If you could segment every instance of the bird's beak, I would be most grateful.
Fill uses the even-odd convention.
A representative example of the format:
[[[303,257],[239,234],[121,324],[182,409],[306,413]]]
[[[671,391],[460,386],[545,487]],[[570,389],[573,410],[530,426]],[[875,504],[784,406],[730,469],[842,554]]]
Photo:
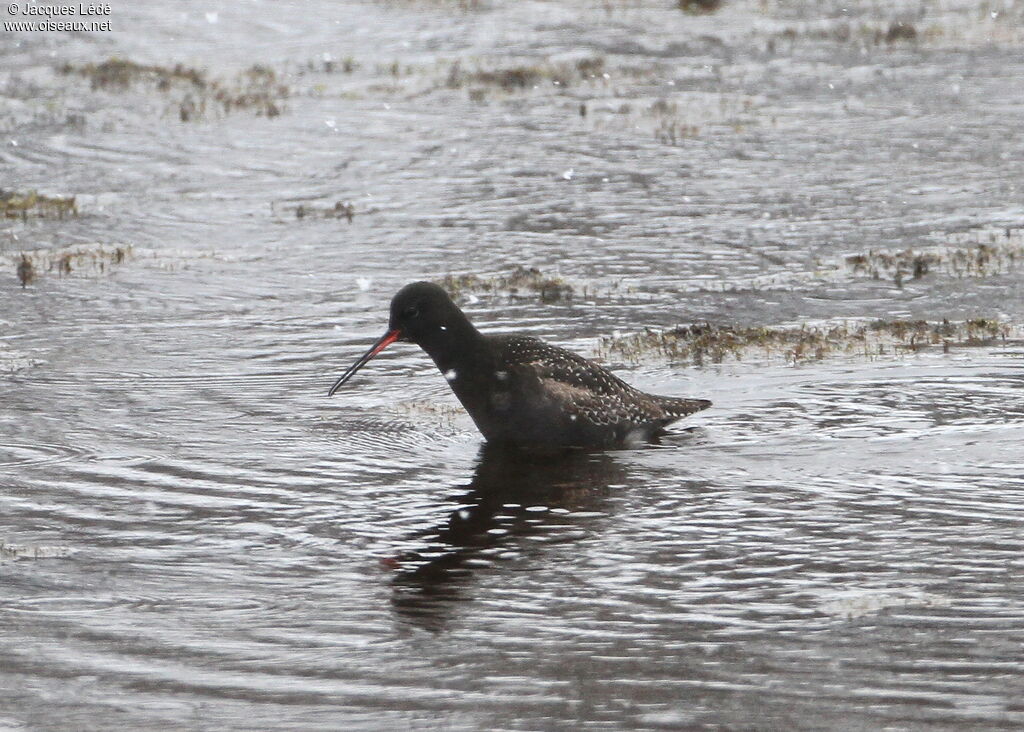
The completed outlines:
[[[371,346],[369,350],[358,359],[334,384],[327,394],[330,397],[357,372],[363,366],[382,351],[389,345],[399,339],[401,334],[398,329],[394,329],[387,332]]]

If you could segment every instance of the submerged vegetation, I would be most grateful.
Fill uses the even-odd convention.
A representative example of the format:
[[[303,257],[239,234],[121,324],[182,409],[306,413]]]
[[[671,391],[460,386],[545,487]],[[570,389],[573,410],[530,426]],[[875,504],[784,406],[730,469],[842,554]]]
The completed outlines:
[[[197,87],[205,87],[207,83],[204,72],[179,64],[171,66],[146,65],[123,59],[113,57],[102,62],[77,65],[67,62],[61,65],[58,70],[65,75],[76,75],[88,79],[93,90],[106,89],[122,90],[140,82],[149,82],[162,91],[167,91],[175,84],[182,83]]]
[[[523,292],[539,295],[541,303],[550,303],[571,300],[575,294],[572,286],[560,278],[546,275],[536,268],[518,265],[510,274],[487,277],[474,274],[447,275],[438,282],[451,296],[456,297],[464,294],[481,293],[505,294],[511,297],[519,296]]]
[[[879,46],[884,45],[892,46],[900,43],[915,44],[922,38],[928,40],[942,35],[942,30],[937,26],[932,26],[920,32],[914,24],[900,20],[853,23],[845,21],[823,25],[818,25],[800,28],[792,27],[787,28],[768,42],[769,50],[775,51],[777,40],[793,45],[799,40],[821,41],[841,43]]]
[[[637,97],[624,102],[613,98],[593,99],[581,106],[581,115],[590,118],[594,129],[630,130],[651,135],[658,141],[673,146],[684,144],[688,140],[700,137],[706,130],[739,132],[759,125],[763,122],[754,111],[765,102],[761,98],[743,94],[730,94],[715,92],[689,91],[685,95]]]
[[[985,229],[945,236],[946,244],[928,248],[897,250],[872,250],[845,256],[844,264],[848,271],[855,276],[877,279],[892,279],[898,286],[909,280],[920,279],[931,273],[942,273],[956,277],[982,277],[1005,274],[1015,270],[1024,259],[1024,230],[1007,228],[999,230]]]
[[[898,287],[941,276],[957,279],[975,279],[1004,276],[1018,271],[1024,263],[1024,228],[983,227],[960,232],[936,232],[928,236],[937,244],[903,249],[872,249],[817,261],[813,268],[778,271],[747,278],[733,279],[721,285],[709,283],[700,288],[712,291],[737,290],[760,290],[798,287],[810,283],[839,283],[854,280],[869,280],[890,281]]]
[[[451,89],[459,89],[465,87],[497,88],[507,92],[531,88],[544,84],[560,87],[568,87],[577,82],[604,78],[606,60],[602,57],[588,57],[569,62],[559,62],[543,61],[537,63],[519,64],[499,68],[464,70],[461,61],[455,61],[449,68],[445,85]]]
[[[288,213],[298,219],[310,218],[333,219],[344,219],[351,224],[355,216],[356,210],[354,203],[339,200],[330,205],[309,203],[295,204],[272,205],[273,213]]]
[[[688,122],[680,119],[680,109],[678,104],[663,98],[659,98],[643,111],[643,115],[652,118],[656,121],[656,127],[653,133],[656,139],[667,144],[676,145],[678,141],[687,138],[694,138],[700,135],[700,126],[694,122]],[[705,123],[713,118],[705,117]]]
[[[78,211],[75,197],[46,196],[33,191],[21,193],[0,189],[0,216],[7,218],[17,218],[26,219],[30,217],[48,218],[52,216],[62,220],[65,216],[77,216]]]
[[[49,545],[33,545],[11,544],[0,540],[0,560],[39,559],[64,558],[70,556],[72,552],[70,547]]]
[[[871,357],[917,351],[934,347],[947,351],[954,346],[975,346],[1001,342],[1024,335],[1024,329],[998,320],[979,318],[961,322],[912,320],[849,321],[789,327],[749,327],[705,324],[687,325],[664,331],[651,330],[622,337],[609,337],[601,339],[600,350],[606,356],[615,355],[636,363],[652,355],[699,365],[752,358],[780,358],[794,364],[839,355]]]
[[[43,273],[51,273],[64,276],[77,272],[104,273],[110,268],[121,264],[132,255],[132,247],[128,245],[76,245],[55,249],[35,250],[14,255],[0,254],[0,263],[6,262],[16,275],[23,288],[32,283]]]
[[[27,254],[22,254],[20,259],[17,264],[16,274],[23,289],[29,284],[35,280],[35,266],[32,260]]]
[[[211,79],[204,71],[178,64],[171,66],[146,65],[119,58],[112,58],[100,63],[74,64],[67,62],[58,67],[61,74],[78,76],[88,79],[93,90],[107,89],[122,90],[138,84],[146,84],[158,91],[177,95],[175,104],[179,118],[184,122],[203,118],[212,113],[228,114],[239,110],[250,111],[259,116],[274,117],[283,112],[282,102],[290,93],[288,87],[279,80],[275,71],[263,65],[255,64],[229,79]]]
[[[723,4],[723,0],[678,0],[678,8],[684,12],[691,14],[710,14],[720,9]]]

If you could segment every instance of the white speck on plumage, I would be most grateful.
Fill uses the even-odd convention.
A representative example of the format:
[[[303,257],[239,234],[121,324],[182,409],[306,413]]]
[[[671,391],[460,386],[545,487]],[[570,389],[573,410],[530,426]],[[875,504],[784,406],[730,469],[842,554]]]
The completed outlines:
[[[447,381],[452,382],[456,380],[458,376],[458,372],[454,369],[450,369],[445,371],[443,375]]]
[[[447,326],[442,325],[440,326],[439,326],[441,331],[447,331]]]
[[[500,381],[504,381],[508,380],[509,376],[508,372],[503,370],[499,370],[495,372],[496,378]]]

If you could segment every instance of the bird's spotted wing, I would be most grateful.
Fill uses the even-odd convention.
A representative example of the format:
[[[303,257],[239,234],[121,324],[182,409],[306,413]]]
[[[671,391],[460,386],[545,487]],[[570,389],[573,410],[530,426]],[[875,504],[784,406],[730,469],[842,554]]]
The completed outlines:
[[[567,412],[596,425],[632,424],[637,425],[665,425],[702,408],[703,400],[690,400],[666,398],[649,395],[632,387],[602,367],[570,351],[550,345],[533,338],[516,336],[509,338],[506,344],[508,362],[514,364],[520,378],[536,380],[538,387],[546,398],[556,402]]]

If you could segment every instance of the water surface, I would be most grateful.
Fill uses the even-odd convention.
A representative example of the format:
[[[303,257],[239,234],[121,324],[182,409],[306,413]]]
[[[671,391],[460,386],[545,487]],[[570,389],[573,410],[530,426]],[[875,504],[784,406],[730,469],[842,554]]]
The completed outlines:
[[[715,15],[690,16],[665,3],[497,3],[470,10],[429,1],[383,3],[124,4],[113,8],[111,34],[5,33],[0,39],[0,188],[77,196],[79,215],[3,220],[0,254],[0,729],[740,729],[1017,728],[1024,724],[1023,347],[1011,341],[873,354],[837,352],[795,362],[776,352],[696,365],[646,352],[633,361],[601,350],[598,337],[705,322],[776,327],[845,319],[1024,320],[1019,261],[1023,171],[1021,8],[970,4],[731,3]],[[519,264],[565,279],[576,295],[550,303],[529,292],[466,290],[459,300],[482,329],[524,330],[605,361],[630,382],[651,392],[708,397],[716,404],[649,449],[528,461],[488,450],[428,359],[411,346],[392,347],[330,401],[325,390],[386,326],[386,301],[404,282],[456,273],[507,276]],[[182,88],[142,80],[118,89],[56,70],[114,57],[167,67],[186,63],[227,84],[257,63],[290,88],[276,117],[242,109],[181,121]],[[945,251],[928,273],[858,272],[846,265],[849,254]],[[85,255],[20,287],[15,268],[22,251],[50,261],[67,247],[131,249],[123,261]],[[949,252],[991,245],[1000,266],[959,273]],[[531,83],[506,87],[485,74],[519,69]],[[895,21],[913,24],[916,38],[885,40]]]

